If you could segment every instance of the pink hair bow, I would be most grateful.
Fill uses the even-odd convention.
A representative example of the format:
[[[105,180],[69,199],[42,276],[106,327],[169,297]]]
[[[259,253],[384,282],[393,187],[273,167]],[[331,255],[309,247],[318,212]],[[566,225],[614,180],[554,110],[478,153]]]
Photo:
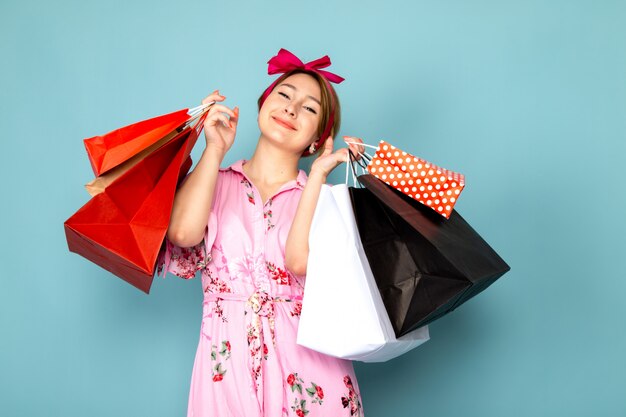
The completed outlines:
[[[321,69],[331,66],[331,59],[326,55],[322,57],[305,64],[291,52],[281,48],[276,56],[272,57],[268,62],[268,74],[273,74],[284,73],[296,69],[302,69],[316,72],[320,74],[329,81],[335,83],[340,83],[345,80],[341,76]]]

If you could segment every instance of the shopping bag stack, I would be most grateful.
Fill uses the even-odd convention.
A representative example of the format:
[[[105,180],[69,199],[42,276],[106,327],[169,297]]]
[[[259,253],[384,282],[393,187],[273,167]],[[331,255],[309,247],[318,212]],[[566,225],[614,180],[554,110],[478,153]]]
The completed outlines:
[[[455,210],[447,220],[428,207],[392,188],[366,173],[358,178],[364,188],[351,188],[351,196],[359,232],[363,246],[396,334],[401,336],[429,323],[453,310],[489,286],[510,269],[502,259]]]
[[[201,131],[204,118],[210,105],[205,105],[192,109],[185,109],[130,125],[84,141],[96,179],[85,186],[93,197],[64,223],[67,242],[70,251],[77,253],[116,275],[144,292],[149,293],[158,255],[165,238],[177,185],[191,167],[190,153]]]
[[[409,154],[382,140],[366,168],[369,173],[358,176],[359,188],[340,185],[322,189],[310,230],[306,288],[298,333],[298,344],[338,357],[364,361],[385,361],[402,354],[428,340],[428,324],[448,313],[485,289],[511,268],[453,208],[465,183],[463,175],[442,168]],[[421,186],[431,193],[427,196],[418,195]]]
[[[373,362],[385,361],[411,350],[429,339],[428,327],[424,326],[400,338],[396,337],[381,297],[361,243],[347,184],[331,186],[323,185],[320,194],[309,235],[309,253],[307,269],[307,276],[297,337],[298,344],[326,354],[346,359]]]

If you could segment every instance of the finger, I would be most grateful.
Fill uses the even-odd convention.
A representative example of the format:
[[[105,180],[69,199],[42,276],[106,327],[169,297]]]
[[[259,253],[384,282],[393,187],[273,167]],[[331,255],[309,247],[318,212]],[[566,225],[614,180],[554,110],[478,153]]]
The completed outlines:
[[[233,110],[234,116],[235,117],[231,116],[230,121],[233,126],[237,126],[239,119],[239,108],[237,107],[236,106]]]
[[[349,154],[349,150],[346,148],[340,148],[342,149],[338,149],[335,153],[336,157],[338,163],[346,162],[347,163],[350,159]]]
[[[219,90],[216,90],[202,100],[202,104],[206,104],[213,101],[223,101],[226,97],[219,94]]]
[[[346,143],[351,142],[355,142],[362,143],[362,141],[360,138],[351,136],[343,136],[344,140]]]
[[[239,111],[238,107],[235,107],[233,110],[234,115],[235,113],[235,117],[230,117],[228,125],[229,128],[234,132],[236,131],[239,119]]]
[[[344,140],[348,144],[350,148],[357,157],[357,160],[365,151],[365,147],[361,144],[363,143],[362,139],[361,139],[357,137],[347,136],[343,136]]]
[[[359,157],[359,148],[357,144],[353,143],[353,138],[349,137],[344,137],[344,141],[347,143],[348,147],[348,152],[351,153],[357,160]]]
[[[226,106],[219,104],[214,104],[208,112],[209,116],[216,113],[220,112],[228,114],[231,117],[235,117],[235,112]]]
[[[364,150],[364,148],[358,145],[350,145],[350,148],[356,159],[358,160],[362,157]]]
[[[207,104],[212,102],[216,102],[225,100],[226,97],[220,95],[215,92],[206,97],[202,100],[202,104]]]
[[[333,140],[332,136],[329,136],[327,140],[325,141],[324,146],[324,150],[322,154],[323,155],[328,155],[332,153],[333,149]]]
[[[210,126],[218,126],[220,121],[221,121],[224,126],[233,128],[228,117],[222,113],[218,113],[207,119],[209,127]]]
[[[350,136],[343,136],[345,142],[349,144],[350,145],[358,147],[361,151],[362,153],[365,149],[364,146],[360,145],[364,142],[361,138]]]

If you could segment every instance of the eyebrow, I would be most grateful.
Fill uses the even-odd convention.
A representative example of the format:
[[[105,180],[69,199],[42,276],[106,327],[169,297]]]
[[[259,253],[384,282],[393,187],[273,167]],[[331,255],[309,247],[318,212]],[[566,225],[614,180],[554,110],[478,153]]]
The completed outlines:
[[[297,91],[297,88],[294,86],[288,83],[283,83],[279,85],[281,86],[285,86]],[[316,98],[310,95],[307,96],[314,101],[319,105],[321,106],[321,102]]]

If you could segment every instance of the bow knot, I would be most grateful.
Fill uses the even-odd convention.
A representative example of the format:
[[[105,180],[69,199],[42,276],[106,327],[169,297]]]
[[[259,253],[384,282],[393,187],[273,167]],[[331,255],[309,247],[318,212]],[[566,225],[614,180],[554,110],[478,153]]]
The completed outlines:
[[[280,49],[277,55],[271,58],[268,62],[268,74],[273,75],[273,74],[284,73],[296,69],[302,69],[319,73],[329,81],[335,83],[340,83],[345,80],[338,75],[321,69],[331,66],[331,61],[327,54],[322,57],[304,64],[299,58],[289,51],[285,49]]]
[[[255,291],[248,299],[247,303],[255,314],[269,318],[273,317],[274,309],[273,299],[267,292],[263,291]]]

